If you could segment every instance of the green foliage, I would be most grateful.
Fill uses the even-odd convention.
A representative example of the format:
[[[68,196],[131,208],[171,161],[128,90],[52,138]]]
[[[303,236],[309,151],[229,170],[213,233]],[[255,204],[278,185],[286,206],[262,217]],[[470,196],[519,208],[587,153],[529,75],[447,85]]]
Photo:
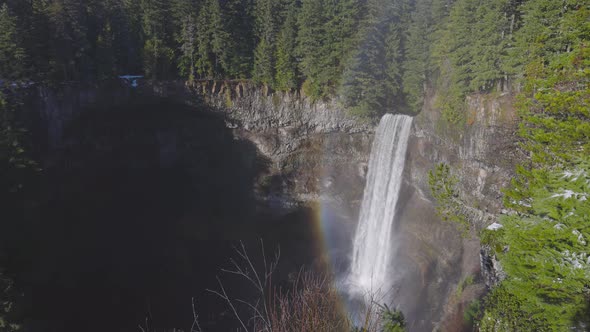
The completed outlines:
[[[158,79],[164,78],[169,74],[174,56],[174,51],[170,48],[166,46],[163,40],[157,38],[153,38],[147,40],[144,46],[143,52],[144,70],[147,77]]]
[[[433,31],[433,25],[431,12],[432,0],[421,0],[416,2],[416,7],[415,11],[411,13],[411,22],[407,31],[407,40],[405,52],[406,59],[403,63],[403,90],[409,107],[414,113],[418,113],[422,107],[424,91],[424,86],[428,72],[428,66],[430,55],[430,48],[431,44],[429,39],[430,35]]]
[[[180,55],[178,65],[180,75],[191,81],[195,79],[196,71],[197,41],[197,30],[195,18],[189,14],[183,18],[182,29],[178,39],[180,46]]]
[[[303,0],[299,16],[298,52],[301,56],[300,69],[302,74],[306,76],[306,93],[313,98],[327,97],[334,94],[335,90],[340,85],[341,74],[356,44],[358,28],[361,16],[361,10],[360,1],[356,0],[333,1],[321,0]]]
[[[383,321],[383,325],[382,332],[402,332],[406,331],[405,327],[406,327],[405,317],[401,311],[392,309],[384,305],[381,309],[382,311],[381,316]]]
[[[276,0],[259,0],[255,2],[255,27],[258,43],[254,52],[254,63],[253,78],[255,82],[262,83],[268,85],[273,85],[275,65],[276,40],[281,18],[280,2]]]
[[[402,88],[403,34],[401,18],[404,13],[404,1],[369,2],[369,14],[365,22],[367,26],[362,34],[362,42],[343,75],[342,86],[340,90],[344,105],[355,114],[364,117],[375,117],[397,106],[399,110],[402,99]]]
[[[460,127],[465,123],[464,101],[467,94],[481,91],[486,92],[507,80],[509,74],[514,74],[513,65],[509,52],[514,46],[514,40],[513,33],[519,23],[518,9],[521,1],[505,0],[495,0],[484,2],[476,0],[457,0],[450,9],[448,17],[433,35],[439,37],[432,46],[431,63],[439,74],[437,84],[439,92],[437,106],[441,109],[443,117],[447,122]]]
[[[24,73],[23,63],[25,56],[24,49],[20,46],[16,23],[16,18],[9,11],[8,6],[5,4],[0,7],[0,78],[9,79],[19,79]]]
[[[469,275],[461,280],[458,285],[457,288],[456,294],[459,298],[461,296],[466,287],[467,287],[473,284],[474,282],[474,277],[471,275]]]
[[[524,87],[518,103],[522,118],[520,134],[523,140],[522,146],[531,158],[517,169],[517,176],[505,196],[505,205],[519,213],[502,217],[503,231],[494,236],[486,235],[486,241],[507,249],[495,252],[508,276],[487,298],[484,316],[479,324],[482,331],[512,330],[559,331],[572,329],[589,322],[587,317],[590,289],[590,269],[588,254],[590,206],[588,202],[590,191],[590,159],[589,155],[590,121],[590,66],[587,42],[590,38],[587,21],[590,8],[575,1],[566,1],[562,4],[540,0],[532,0],[523,5],[523,27],[517,32],[516,41],[530,41],[528,45],[520,44],[516,50],[525,72]]]
[[[483,332],[506,331],[553,331],[548,326],[548,320],[542,315],[540,315],[540,308],[533,305],[527,305],[525,300],[519,297],[519,294],[514,294],[502,285],[493,289],[488,295],[485,300],[485,311],[479,323],[479,331]]]
[[[473,325],[476,321],[480,319],[482,306],[479,300],[473,300],[464,311],[463,316],[464,321],[468,324]]]
[[[297,31],[297,17],[298,9],[296,6],[296,2],[292,2],[286,9],[285,20],[277,38],[275,73],[275,88],[278,90],[285,91],[297,88],[299,75],[295,55],[296,55]]]
[[[456,187],[458,180],[455,176],[451,174],[450,168],[447,164],[441,163],[436,166],[433,170],[429,171],[429,184],[431,192],[437,203],[437,214],[445,221],[455,222],[464,237],[468,235],[470,229],[470,225],[466,217],[463,215],[461,207],[463,205],[459,198],[459,195]]]
[[[274,63],[273,65],[274,57],[274,52],[272,46],[269,42],[264,39],[262,39],[255,50],[254,59],[255,57],[253,80],[258,83],[262,83],[272,85],[274,77]]]
[[[503,249],[501,239],[503,238],[505,230],[504,228],[499,228],[501,229],[491,230],[485,229],[481,231],[479,237],[480,237],[480,241],[482,245],[486,245],[493,249],[495,253],[500,253]]]

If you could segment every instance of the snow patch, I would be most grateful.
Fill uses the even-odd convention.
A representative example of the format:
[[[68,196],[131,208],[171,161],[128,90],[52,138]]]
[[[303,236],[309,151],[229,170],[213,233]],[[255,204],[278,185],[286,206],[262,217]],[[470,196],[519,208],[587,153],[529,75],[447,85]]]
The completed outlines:
[[[577,230],[573,230],[572,233],[573,235],[577,236],[577,239],[578,243],[583,244],[581,245],[586,245],[587,243],[584,238],[582,234],[582,233]]]
[[[494,223],[490,225],[485,229],[494,231],[502,228],[503,228],[503,225],[502,225],[498,223]]]
[[[581,201],[585,201],[587,198],[588,194],[586,193],[578,193],[568,189],[569,190],[564,190],[560,193],[555,194],[550,197],[553,198],[557,198],[561,197],[565,199],[575,198]]]

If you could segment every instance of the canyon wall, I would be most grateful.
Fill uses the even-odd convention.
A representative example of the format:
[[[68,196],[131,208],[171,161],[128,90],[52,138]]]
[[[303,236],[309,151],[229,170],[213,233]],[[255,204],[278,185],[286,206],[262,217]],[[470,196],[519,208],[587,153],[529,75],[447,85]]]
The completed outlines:
[[[470,302],[483,294],[495,271],[493,257],[486,255],[480,256],[480,244],[476,237],[477,231],[492,223],[502,211],[502,188],[509,184],[518,155],[516,131],[517,120],[511,93],[480,94],[468,97],[465,124],[459,127],[447,125],[436,105],[436,91],[430,90],[421,113],[415,117],[408,149],[402,200],[398,204],[400,219],[394,227],[397,235],[394,281],[400,286],[391,291],[396,305],[407,315],[410,331],[430,331],[435,330],[458,331],[465,328],[461,312]],[[136,89],[122,82],[115,82],[106,88],[94,86],[28,89],[28,102],[38,115],[40,132],[47,133],[47,150],[62,151],[69,143],[63,139],[66,128],[84,109],[125,104],[136,97],[149,96],[173,100],[189,106],[193,111],[217,114],[231,132],[234,140],[247,142],[256,148],[244,150],[244,158],[262,160],[265,164],[256,175],[253,188],[260,204],[277,211],[287,211],[300,205],[321,200],[330,202],[348,216],[346,228],[353,229],[362,196],[375,123],[352,118],[334,101],[312,101],[298,93],[279,93],[241,81],[201,81],[190,85],[180,82],[153,82],[142,81]],[[435,210],[436,203],[429,192],[428,172],[440,163],[448,164],[459,181],[457,186],[463,213],[473,226],[469,236],[463,238],[455,225],[441,221]],[[178,158],[182,138],[169,128],[157,134],[160,164],[166,165]],[[192,130],[207,132],[207,124],[196,121],[183,127],[183,131]]]

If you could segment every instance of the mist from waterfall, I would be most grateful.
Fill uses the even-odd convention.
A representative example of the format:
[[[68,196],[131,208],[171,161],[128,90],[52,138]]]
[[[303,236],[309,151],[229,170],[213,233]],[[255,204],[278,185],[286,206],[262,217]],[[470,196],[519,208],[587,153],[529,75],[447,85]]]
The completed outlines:
[[[358,224],[354,238],[351,267],[348,281],[350,293],[361,295],[371,294],[373,295],[386,293],[390,285],[390,266],[392,251],[392,227],[396,217],[395,213],[400,191],[408,142],[412,121],[412,116],[385,114],[381,120],[376,132],[370,156],[368,174]]]

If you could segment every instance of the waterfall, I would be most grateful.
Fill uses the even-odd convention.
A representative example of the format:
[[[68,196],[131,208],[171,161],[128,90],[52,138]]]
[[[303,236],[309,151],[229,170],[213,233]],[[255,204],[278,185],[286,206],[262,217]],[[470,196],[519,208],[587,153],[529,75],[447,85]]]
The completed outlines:
[[[404,168],[406,152],[412,120],[410,116],[386,114],[381,120],[376,132],[370,156],[368,174],[358,224],[354,238],[351,269],[348,282],[352,293],[375,294],[386,292],[389,286],[388,282],[389,267],[392,251],[392,226],[395,219],[396,208],[402,181],[402,173]]]

